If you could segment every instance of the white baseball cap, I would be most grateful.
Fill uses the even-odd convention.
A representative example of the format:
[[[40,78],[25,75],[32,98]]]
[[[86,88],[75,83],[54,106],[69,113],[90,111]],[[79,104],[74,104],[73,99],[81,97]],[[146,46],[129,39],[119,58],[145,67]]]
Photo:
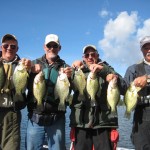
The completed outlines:
[[[45,41],[45,45],[46,45],[51,42],[54,42],[58,44],[59,46],[60,44],[59,39],[57,35],[53,34],[50,34],[46,36]]]
[[[150,36],[145,36],[145,37],[141,39],[140,44],[141,50],[142,48],[145,44],[150,43]]]
[[[95,46],[93,45],[86,45],[83,49],[83,55],[87,49],[87,48],[91,48],[95,50],[97,53],[97,50]]]

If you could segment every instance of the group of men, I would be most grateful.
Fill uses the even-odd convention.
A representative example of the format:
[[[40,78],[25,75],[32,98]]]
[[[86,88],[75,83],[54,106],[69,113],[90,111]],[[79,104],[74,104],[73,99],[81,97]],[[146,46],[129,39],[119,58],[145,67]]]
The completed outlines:
[[[60,69],[66,74],[70,84],[70,94],[73,88],[72,82],[74,78],[74,73],[77,68],[81,68],[87,79],[90,72],[95,73],[100,88],[95,97],[96,103],[92,104],[89,96],[87,90],[84,90],[84,99],[80,101],[79,90],[74,91],[72,100],[70,104],[66,103],[65,102],[66,108],[68,104],[71,110],[70,117],[70,125],[74,140],[73,141],[73,148],[76,150],[112,150],[114,146],[114,142],[110,137],[111,131],[118,128],[118,116],[113,117],[109,116],[111,111],[107,104],[107,90],[108,84],[113,78],[117,78],[117,83],[122,95],[124,95],[131,82],[134,81],[135,86],[142,88],[139,93],[139,100],[135,110],[133,121],[133,127],[131,137],[136,150],[150,150],[150,114],[149,116],[150,105],[150,36],[144,37],[140,42],[140,48],[144,58],[141,62],[128,67],[128,68],[123,79],[107,62],[100,59],[97,49],[94,45],[88,45],[83,48],[83,54],[82,56],[83,60],[77,60],[73,62],[72,66],[69,66],[65,61],[60,58],[59,53],[61,46],[58,35],[50,34],[46,36],[43,49],[44,47],[45,54],[41,57],[33,61],[23,58],[21,60],[17,54],[19,47],[17,38],[11,34],[7,34],[2,37],[1,43],[0,60],[0,81],[3,82],[3,77],[1,72],[5,71],[5,82],[0,88],[0,149],[5,150],[11,149],[12,150],[20,150],[20,130],[21,114],[20,110],[27,106],[28,110],[28,120],[26,142],[26,150],[41,150],[44,142],[45,134],[46,133],[49,150],[66,150],[65,141],[65,111],[58,109],[60,99],[56,99],[54,91]],[[22,90],[23,101],[16,97],[16,88],[14,84],[13,77],[15,69],[19,62],[22,62],[27,70],[28,74],[27,85],[27,92]],[[46,91],[43,97],[41,106],[39,110],[37,99],[35,97],[33,89],[34,80],[37,74],[43,70],[46,84]],[[5,90],[6,81],[8,90]]]

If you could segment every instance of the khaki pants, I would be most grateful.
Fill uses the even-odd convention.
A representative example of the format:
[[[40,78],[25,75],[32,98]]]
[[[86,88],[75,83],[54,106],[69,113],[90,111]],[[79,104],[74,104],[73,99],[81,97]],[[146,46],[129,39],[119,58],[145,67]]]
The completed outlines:
[[[20,111],[16,112],[13,111],[13,109],[7,108],[0,108],[0,145],[2,149],[3,150],[20,150],[20,129],[21,115]]]

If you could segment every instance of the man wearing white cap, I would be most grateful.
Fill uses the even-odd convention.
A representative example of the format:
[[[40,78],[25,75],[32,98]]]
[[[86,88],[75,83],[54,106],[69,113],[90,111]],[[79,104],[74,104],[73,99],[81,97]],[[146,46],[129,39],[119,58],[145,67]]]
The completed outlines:
[[[14,71],[19,61],[22,61],[28,70],[31,66],[31,61],[27,59],[24,59],[24,58],[20,60],[19,56],[17,54],[18,49],[19,49],[18,45],[18,41],[16,37],[11,34],[7,34],[2,37],[1,44],[0,49],[1,47],[0,56],[0,148],[3,150],[10,150],[8,149],[15,150],[19,150],[20,148],[20,130],[21,114],[20,110],[24,108],[26,105],[26,97],[25,92],[22,91],[23,100],[22,101],[17,99],[17,97],[15,97],[16,89],[13,85],[15,84],[12,79],[13,75],[14,75]]]
[[[92,100],[87,91],[86,87],[84,91],[84,98],[82,101],[80,100],[79,91],[75,89],[74,93],[72,103],[70,107],[71,108],[70,119],[70,127],[72,128],[71,133],[74,133],[71,139],[72,139],[74,147],[75,150],[110,150],[114,149],[115,150],[118,139],[118,133],[116,129],[117,127],[118,129],[118,120],[117,113],[114,115],[110,115],[110,109],[107,104],[107,92],[108,82],[114,78],[116,78],[118,82],[121,78],[121,76],[117,73],[114,70],[111,66],[109,66],[107,62],[101,60],[99,57],[98,51],[94,45],[86,45],[83,49],[83,61],[75,61],[72,65],[75,69],[81,67],[83,72],[85,75],[87,80],[88,80],[89,76],[91,72],[97,75],[95,80],[98,80],[98,90],[96,91],[95,98],[95,103],[91,102]],[[111,139],[110,136],[112,133],[114,138],[116,139]],[[96,90],[96,85],[95,88],[91,88],[91,90]],[[87,88],[88,82],[87,84],[88,81],[86,81],[86,86]],[[92,79],[91,77],[91,81],[92,83]]]
[[[135,86],[143,88],[137,93],[139,94],[138,103],[136,106],[134,113],[133,122],[133,126],[132,130],[131,139],[134,145],[136,150],[150,150],[150,106],[150,36],[145,36],[140,42],[140,48],[144,58],[143,59],[141,62],[128,67],[127,71],[126,71],[124,79],[125,79],[128,88],[132,81],[134,81]]]
[[[72,74],[72,68],[67,65],[64,60],[60,59],[59,55],[58,54],[61,49],[61,47],[59,39],[57,35],[53,34],[50,34],[46,36],[44,45],[44,49],[45,53],[42,57],[37,59],[33,62],[34,64],[32,68],[32,72],[30,76],[31,83],[31,87],[29,87],[29,93],[28,97],[29,103],[28,102],[29,119],[27,131],[27,150],[41,150],[43,146],[44,142],[45,134],[47,135],[48,150],[65,150],[65,111],[67,110],[60,111],[58,108],[59,103],[59,99],[55,99],[54,90],[56,83],[58,75],[59,70],[62,69],[65,74],[66,74],[68,78],[70,78]],[[43,98],[41,108],[37,107],[37,103],[36,99],[33,95],[33,83],[32,85],[35,75],[40,72],[38,71],[43,71],[45,76],[46,84],[46,93],[44,97]]]

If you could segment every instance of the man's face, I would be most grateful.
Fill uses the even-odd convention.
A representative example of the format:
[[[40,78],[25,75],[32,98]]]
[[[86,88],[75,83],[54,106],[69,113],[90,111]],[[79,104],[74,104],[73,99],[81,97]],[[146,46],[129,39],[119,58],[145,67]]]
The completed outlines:
[[[58,54],[59,50],[60,52],[61,46],[54,42],[51,42],[46,45],[44,45],[44,49],[46,54],[46,59],[51,62],[53,62],[53,58],[55,58]]]
[[[147,62],[150,62],[150,43],[145,44],[142,48],[142,52],[144,57]]]
[[[18,50],[18,45],[17,41],[13,40],[6,40],[2,43],[1,47],[2,51],[2,58],[7,61],[11,61],[15,58],[16,54],[16,53]]]
[[[88,66],[92,64],[93,64],[97,63],[99,55],[98,54],[94,49],[89,47],[90,48],[87,48],[83,56],[83,60],[85,61]]]

